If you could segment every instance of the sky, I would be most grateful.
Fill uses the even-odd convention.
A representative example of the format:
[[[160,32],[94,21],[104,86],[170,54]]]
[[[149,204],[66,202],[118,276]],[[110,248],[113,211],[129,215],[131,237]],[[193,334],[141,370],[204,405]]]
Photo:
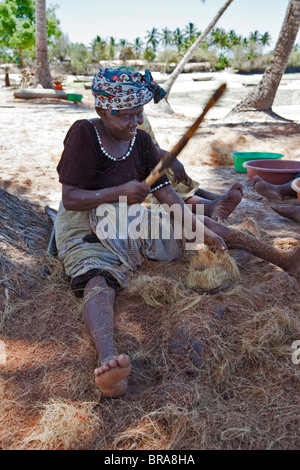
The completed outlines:
[[[98,35],[104,39],[114,36],[117,40],[122,38],[133,41],[137,36],[144,40],[147,35],[147,31],[151,31],[154,26],[160,30],[166,27],[174,31],[177,27],[183,30],[188,23],[194,23],[198,30],[203,31],[225,3],[225,0],[167,0],[46,0],[46,6],[56,5],[56,15],[59,19],[62,32],[68,35],[70,41],[74,43],[78,42],[87,45]],[[227,30],[234,29],[237,34],[248,37],[249,33],[257,30],[262,34],[269,31],[272,40],[271,47],[275,46],[285,14],[289,0],[233,0],[233,1],[215,26]],[[297,37],[296,42],[300,43],[300,32]]]

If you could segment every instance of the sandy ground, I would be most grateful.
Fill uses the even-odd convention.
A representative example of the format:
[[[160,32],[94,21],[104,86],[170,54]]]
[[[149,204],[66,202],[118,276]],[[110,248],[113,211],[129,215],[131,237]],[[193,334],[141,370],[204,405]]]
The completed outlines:
[[[4,449],[28,448],[49,449],[91,448],[96,449],[224,449],[228,448],[257,449],[264,448],[299,449],[298,425],[299,421],[299,366],[293,365],[290,358],[290,343],[299,340],[299,301],[295,283],[280,270],[266,263],[250,264],[243,269],[235,291],[206,296],[203,303],[191,305],[202,297],[189,290],[189,309],[179,314],[179,304],[154,308],[138,297],[122,292],[116,300],[116,321],[118,332],[118,346],[132,355],[134,368],[128,393],[122,400],[100,402],[92,377],[96,359],[81,318],[79,301],[69,294],[69,286],[65,279],[56,285],[56,272],[45,281],[38,276],[37,259],[31,254],[24,261],[14,258],[9,279],[16,291],[9,289],[8,312],[4,322],[3,337],[7,346],[7,365],[1,368],[0,387],[4,405],[0,420],[0,440]],[[257,77],[238,77],[234,75],[217,74],[206,82],[194,82],[191,76],[181,76],[170,97],[170,104],[176,112],[171,115],[159,115],[154,106],[148,106],[146,110],[160,145],[168,150],[181,136],[213,89],[226,78],[229,82],[226,105],[214,108],[180,157],[189,175],[200,182],[203,189],[223,193],[236,180],[244,186],[244,199],[226,221],[230,226],[253,220],[254,226],[265,240],[283,248],[300,243],[299,224],[280,217],[271,208],[272,202],[255,193],[246,174],[235,172],[230,155],[233,151],[274,151],[283,153],[286,159],[300,160],[300,126],[298,122],[283,122],[250,115],[234,122],[225,119],[227,112],[241,94],[247,93]],[[76,119],[94,117],[93,101],[89,90],[83,90],[84,98],[80,104],[60,100],[42,99],[29,101],[14,99],[12,88],[0,88],[0,143],[1,171],[0,188],[31,202],[56,209],[60,200],[61,189],[56,170],[67,130]],[[205,364],[199,376],[184,372],[183,358],[170,355],[168,349],[171,335],[177,327],[193,325],[193,331],[208,343]],[[290,119],[300,119],[299,105],[295,105],[300,87],[297,77],[286,77],[275,110]],[[149,261],[141,270],[141,274],[160,275],[173,280],[187,268],[182,260],[174,267]],[[23,256],[20,250],[7,250],[6,258],[9,269],[9,256]],[[187,89],[194,93],[200,104],[191,104]],[[226,311],[222,324],[214,319],[217,313]],[[297,204],[296,197],[281,204]],[[217,161],[226,165],[213,165]]]

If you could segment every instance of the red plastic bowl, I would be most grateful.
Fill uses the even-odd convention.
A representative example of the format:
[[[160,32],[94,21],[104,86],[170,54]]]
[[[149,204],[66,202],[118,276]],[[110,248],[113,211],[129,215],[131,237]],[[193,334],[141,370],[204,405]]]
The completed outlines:
[[[247,170],[247,174],[251,182],[253,177],[257,175],[267,182],[278,185],[286,183],[295,179],[300,172],[300,161],[288,160],[251,160],[253,161],[244,162],[243,165]]]

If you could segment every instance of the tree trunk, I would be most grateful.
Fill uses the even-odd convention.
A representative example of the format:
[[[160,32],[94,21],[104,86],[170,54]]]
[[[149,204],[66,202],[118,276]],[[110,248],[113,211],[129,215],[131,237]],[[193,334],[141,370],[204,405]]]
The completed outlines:
[[[47,88],[39,89],[23,89],[21,88],[14,92],[14,97],[17,98],[22,99],[26,99],[31,100],[29,99],[48,98],[54,98],[68,100],[68,95],[63,90],[45,89]]]
[[[11,85],[9,76],[9,72],[7,70],[5,73],[5,87],[10,87]]]
[[[46,13],[46,9],[45,0],[35,0],[36,14],[35,12],[36,24],[36,58],[35,81],[35,87],[37,84],[41,84],[43,88],[53,88],[48,59],[47,44],[47,34]]]
[[[273,56],[263,75],[261,80],[255,89],[250,92],[231,112],[250,111],[263,111],[275,115],[272,111],[272,107],[279,84],[287,66],[289,57],[293,47],[299,28],[300,22],[300,0],[290,0],[287,9],[284,21],[280,33],[279,37],[274,50]]]
[[[171,74],[167,81],[164,83],[163,88],[167,93],[166,97],[157,105],[163,110],[166,111],[173,112],[168,103],[167,100],[171,89],[176,80],[183,70],[185,66],[193,55],[194,51],[198,48],[200,44],[206,37],[214,27],[217,22],[222,15],[228,7],[232,2],[234,0],[227,0],[223,6],[218,12],[211,22],[198,38],[195,41],[192,45],[188,50],[182,59]]]
[[[22,71],[24,68],[23,53],[23,52],[24,51],[20,50],[19,49],[18,54],[20,61],[20,67]]]

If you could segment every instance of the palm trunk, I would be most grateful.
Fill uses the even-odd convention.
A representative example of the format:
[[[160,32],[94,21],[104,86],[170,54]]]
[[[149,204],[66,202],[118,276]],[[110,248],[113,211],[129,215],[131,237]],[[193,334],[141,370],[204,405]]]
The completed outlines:
[[[46,15],[46,11],[45,0],[35,0],[36,14],[36,60],[35,81],[35,85],[40,84],[45,88],[53,88],[48,59],[47,44],[47,32]]]
[[[248,111],[263,111],[268,113],[272,113],[272,107],[279,84],[287,66],[289,57],[293,47],[299,28],[300,22],[300,0],[290,0],[287,9],[286,14],[280,33],[278,40],[275,47],[273,56],[270,63],[267,67],[260,82],[255,89],[250,92],[231,112]]]

